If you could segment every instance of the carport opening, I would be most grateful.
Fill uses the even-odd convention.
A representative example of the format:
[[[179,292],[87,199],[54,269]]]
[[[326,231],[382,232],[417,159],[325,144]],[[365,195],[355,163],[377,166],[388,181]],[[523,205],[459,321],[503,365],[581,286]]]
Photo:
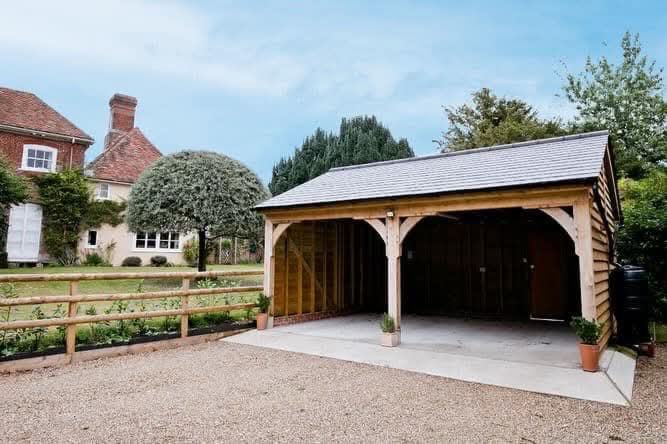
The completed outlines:
[[[401,286],[402,314],[409,314],[520,320],[566,320],[581,313],[578,267],[573,241],[553,219],[539,210],[504,209],[445,213],[425,218],[412,229],[403,242],[401,262]],[[376,231],[365,221],[343,219],[293,223],[278,240],[275,249],[275,301],[274,312],[276,317],[322,313],[381,313],[387,311],[387,261],[384,242]]]
[[[566,320],[581,313],[578,267],[573,241],[553,219],[539,210],[503,209],[444,213],[423,219],[408,235],[403,243],[402,266],[402,301],[404,313],[426,314],[522,320]]]

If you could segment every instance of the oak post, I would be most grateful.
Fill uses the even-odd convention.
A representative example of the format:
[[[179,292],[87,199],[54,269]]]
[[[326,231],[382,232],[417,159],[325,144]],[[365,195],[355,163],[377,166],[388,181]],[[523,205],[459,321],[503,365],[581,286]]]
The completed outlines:
[[[181,337],[185,339],[188,335],[189,317],[188,313],[181,315],[180,323]],[[181,308],[185,309],[189,308],[189,295],[181,297]],[[190,287],[190,278],[183,278],[182,283],[181,290],[188,290]]]
[[[395,321],[396,330],[400,330],[401,318],[401,302],[400,259],[401,255],[400,232],[400,219],[395,216],[386,218],[387,234],[386,253],[388,261],[388,313]]]
[[[75,352],[76,344],[76,338],[77,324],[71,324],[66,327],[66,347],[67,363],[71,362]],[[68,318],[76,317],[77,311],[77,302],[68,302]],[[69,281],[69,292],[70,296],[74,296],[78,294],[78,281]]]
[[[274,299],[273,295],[275,266],[274,255],[273,224],[268,218],[265,221],[264,257],[264,259],[263,293],[270,298],[269,316],[274,316]]]
[[[589,196],[576,200],[573,210],[576,235],[576,249],[578,252],[580,281],[581,301],[582,316],[589,320],[597,320],[597,310],[595,301],[592,239],[592,231]]]

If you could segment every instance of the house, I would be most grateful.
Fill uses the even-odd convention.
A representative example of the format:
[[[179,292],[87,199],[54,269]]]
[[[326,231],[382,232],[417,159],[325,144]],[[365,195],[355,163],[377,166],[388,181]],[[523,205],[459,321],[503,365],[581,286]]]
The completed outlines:
[[[257,208],[266,217],[264,292],[272,297],[273,326],[361,311],[390,313],[400,331],[402,314],[438,314],[454,317],[482,317],[502,320],[519,319],[534,323],[561,322],[576,314],[604,323],[600,344],[605,346],[613,330],[608,289],[616,222],[621,216],[608,133],[603,131],[414,158],[337,168],[262,203]]]
[[[86,149],[94,142],[93,138],[84,132],[50,106],[32,93],[0,87],[0,153],[7,157],[14,166],[19,174],[30,176],[39,175],[67,168],[83,167]],[[42,210],[34,201],[15,206],[10,210],[7,237],[8,262],[27,263],[37,263],[47,260],[48,256],[41,244],[42,218]]]
[[[149,165],[162,156],[160,152],[135,124],[135,118],[137,99],[123,94],[115,94],[109,101],[110,111],[109,128],[104,143],[103,151],[86,168],[85,172],[91,184],[96,199],[110,199],[116,201],[127,201],[132,185]],[[175,264],[183,263],[182,251],[185,238],[182,234],[174,232],[160,233],[130,232],[124,223],[114,227],[108,225],[92,228],[83,234],[79,244],[79,249],[84,255],[88,252],[97,251],[104,255],[108,253],[111,264],[118,267],[127,256],[139,256],[144,264],[149,264],[151,257],[158,255],[167,257],[168,261]]]

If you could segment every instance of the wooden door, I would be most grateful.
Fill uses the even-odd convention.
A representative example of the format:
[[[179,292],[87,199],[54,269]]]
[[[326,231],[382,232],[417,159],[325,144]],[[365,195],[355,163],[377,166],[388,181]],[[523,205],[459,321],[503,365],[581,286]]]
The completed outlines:
[[[564,320],[567,313],[567,289],[563,266],[564,264],[559,234],[553,231],[536,229],[530,233],[528,241],[530,269],[531,311],[530,315],[532,319]]]

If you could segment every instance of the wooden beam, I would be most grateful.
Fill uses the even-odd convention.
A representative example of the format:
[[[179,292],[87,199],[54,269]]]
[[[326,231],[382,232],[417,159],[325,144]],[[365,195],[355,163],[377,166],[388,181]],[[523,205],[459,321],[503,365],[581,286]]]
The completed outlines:
[[[273,224],[268,217],[265,221],[264,255],[264,265],[263,288],[264,294],[270,298],[269,315],[275,316],[274,305],[275,269],[275,260],[274,255],[275,243],[273,240]]]
[[[274,247],[281,236],[289,227],[292,223],[293,222],[287,222],[285,223],[281,223],[276,226],[273,230],[272,235],[272,239],[273,245]]]
[[[575,252],[577,255],[579,254],[577,250],[576,232],[574,222],[574,218],[561,208],[557,207],[558,208],[540,208],[539,210],[548,215],[558,223],[566,232],[572,240],[575,246]]]
[[[340,310],[339,299],[338,291],[339,291],[338,281],[339,277],[339,257],[338,253],[339,247],[339,232],[339,225],[336,221],[334,224],[334,235],[333,266],[334,275],[333,278],[333,293],[334,305],[336,310]]]
[[[318,289],[322,290],[322,286],[315,276],[314,271],[308,263],[304,258],[302,252],[298,248],[298,247],[290,237],[286,237],[286,241],[289,247],[297,257],[301,261],[303,262],[303,266],[306,271],[313,277],[314,284],[316,285]],[[287,247],[286,250],[287,252]]]
[[[297,270],[297,281],[298,283],[297,296],[298,301],[297,310],[298,315],[303,313],[303,261],[299,259]],[[303,238],[304,232],[301,230],[299,238],[299,250],[303,252]],[[312,283],[312,277],[311,280]]]
[[[182,315],[180,321],[181,338],[184,338],[188,336],[189,319],[189,315]],[[189,309],[189,296],[182,296],[181,299],[181,309]],[[184,278],[182,281],[181,289],[187,291],[190,287],[190,279]]]
[[[316,294],[315,290],[316,274],[315,251],[316,247],[316,222],[312,222],[312,229],[311,233],[312,237],[311,260],[312,267],[310,283],[310,312],[313,313],[315,312],[315,300]]]
[[[387,239],[387,228],[385,224],[382,219],[373,218],[375,219],[361,219],[366,221],[380,236],[380,237],[386,245]]]
[[[328,287],[328,283],[327,279],[328,277],[327,273],[328,265],[328,234],[329,226],[328,222],[325,222],[324,226],[323,243],[324,241],[323,256],[323,287],[324,291],[323,298],[323,307],[322,311],[327,312]]]
[[[425,216],[411,216],[406,218],[400,225],[399,232],[400,230],[399,241],[402,244],[408,234]]]
[[[576,201],[573,209],[576,232],[576,243],[579,254],[579,267],[581,300],[582,316],[590,320],[597,320],[597,314],[595,301],[594,282],[592,237],[592,233],[590,209],[590,198],[587,196]]]
[[[71,362],[75,352],[76,344],[76,338],[77,324],[71,324],[66,327],[66,347],[67,361]],[[68,302],[68,318],[75,318],[77,314],[77,302]],[[76,296],[78,292],[78,281],[70,281],[69,286],[70,290],[69,291],[70,296]]]
[[[285,304],[284,315],[287,316],[289,315],[289,240],[288,236],[285,236],[285,252],[284,257],[285,255],[284,272],[284,302]]]
[[[400,240],[400,221],[397,216],[392,218],[387,218],[387,234],[386,253],[388,261],[388,268],[387,272],[388,280],[388,314],[394,318],[397,330],[400,330],[401,318],[401,291],[400,268],[401,247]]]

